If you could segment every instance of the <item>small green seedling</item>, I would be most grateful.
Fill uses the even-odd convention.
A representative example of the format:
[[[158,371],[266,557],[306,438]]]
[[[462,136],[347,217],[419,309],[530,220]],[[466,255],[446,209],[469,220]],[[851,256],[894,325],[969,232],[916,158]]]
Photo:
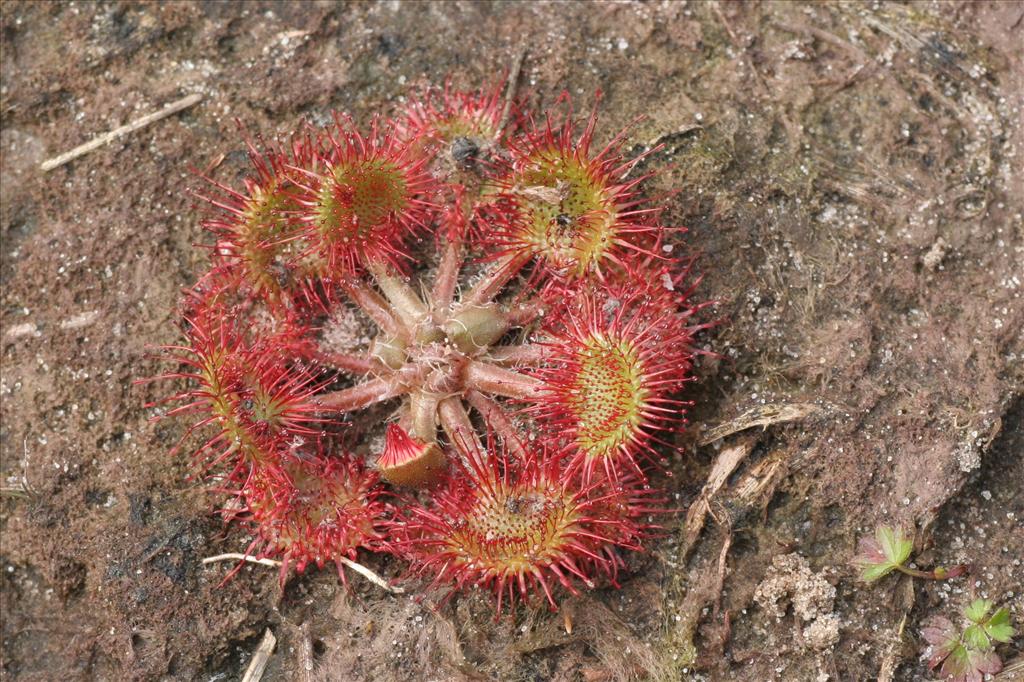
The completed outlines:
[[[965,574],[968,568],[964,565],[959,565],[949,568],[937,567],[930,571],[923,571],[911,568],[906,565],[912,552],[913,544],[911,536],[902,528],[881,525],[876,528],[874,537],[862,537],[858,546],[858,553],[853,559],[853,564],[860,569],[862,580],[870,584],[895,570],[917,578],[936,580],[942,580],[957,577]]]
[[[1002,662],[995,650],[995,643],[1009,643],[1016,632],[1011,624],[1009,610],[1004,607],[992,612],[992,602],[985,599],[977,599],[964,609],[963,613],[970,624],[961,631],[948,619],[942,616],[933,616],[925,621],[921,635],[932,646],[932,652],[928,659],[928,668],[934,670],[941,665],[939,673],[944,679],[956,682],[981,682],[986,674],[998,673],[1002,668]]]

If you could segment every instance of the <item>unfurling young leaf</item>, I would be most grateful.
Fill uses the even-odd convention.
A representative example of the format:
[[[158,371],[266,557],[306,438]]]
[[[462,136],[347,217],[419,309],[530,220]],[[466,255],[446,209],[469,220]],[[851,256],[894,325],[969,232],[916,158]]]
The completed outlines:
[[[882,525],[877,528],[874,537],[862,537],[858,546],[858,554],[854,557],[853,562],[861,571],[861,579],[868,583],[873,582],[893,571],[898,569],[909,559],[913,545],[912,540],[903,529]]]
[[[893,528],[886,526],[880,526],[876,532],[876,539],[880,544],[886,559],[895,566],[902,565],[909,559],[913,545],[912,538],[901,528]]]
[[[957,565],[947,569],[940,566],[928,571],[919,570],[905,565],[909,559],[913,548],[912,536],[903,528],[881,525],[876,528],[874,537],[861,537],[858,546],[858,553],[851,562],[860,570],[860,576],[863,581],[871,583],[896,570],[916,578],[935,580],[944,580],[958,577],[967,573],[967,565]]]

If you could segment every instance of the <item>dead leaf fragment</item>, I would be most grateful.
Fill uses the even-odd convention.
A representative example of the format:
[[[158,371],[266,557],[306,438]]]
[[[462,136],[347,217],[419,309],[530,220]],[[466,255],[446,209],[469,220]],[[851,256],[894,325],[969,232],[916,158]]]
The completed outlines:
[[[708,430],[699,441],[699,445],[706,445],[732,434],[757,426],[766,427],[773,424],[799,420],[809,416],[822,412],[822,408],[816,405],[807,403],[795,403],[793,404],[769,405],[756,407],[744,413],[737,418]]]

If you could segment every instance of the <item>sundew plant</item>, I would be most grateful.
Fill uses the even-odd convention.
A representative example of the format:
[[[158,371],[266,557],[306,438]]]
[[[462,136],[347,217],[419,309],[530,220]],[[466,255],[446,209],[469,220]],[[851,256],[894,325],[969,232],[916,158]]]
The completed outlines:
[[[415,96],[394,119],[378,118],[362,129],[341,113],[324,129],[306,125],[282,143],[246,139],[252,168],[240,187],[209,180],[198,193],[209,213],[204,225],[214,236],[207,270],[180,303],[182,342],[168,350],[179,369],[164,375],[184,388],[161,403],[165,415],[192,415],[187,438],[202,434],[194,465],[223,501],[222,514],[252,533],[247,555],[282,561],[282,575],[334,561],[339,571],[361,551],[391,553],[408,567],[403,576],[449,592],[482,587],[493,592],[497,604],[535,599],[555,607],[560,595],[618,581],[627,551],[643,551],[654,533],[667,496],[653,484],[685,419],[679,391],[690,375],[695,306],[688,301],[688,261],[672,253],[680,229],[661,225],[659,205],[640,196],[645,156],[624,158],[621,133],[604,146],[595,146],[596,113],[577,120],[564,98],[555,113],[536,114],[502,100],[501,89],[467,94],[444,87]]]

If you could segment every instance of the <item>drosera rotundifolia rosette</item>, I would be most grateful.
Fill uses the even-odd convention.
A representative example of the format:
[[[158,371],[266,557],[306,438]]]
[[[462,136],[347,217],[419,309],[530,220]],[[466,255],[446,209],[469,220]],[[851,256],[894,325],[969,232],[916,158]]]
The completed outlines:
[[[209,213],[204,225],[215,235],[208,268],[180,304],[183,342],[167,350],[179,369],[162,376],[185,387],[159,403],[161,415],[193,415],[186,437],[202,434],[194,465],[221,497],[224,517],[244,524],[253,535],[248,554],[282,561],[282,574],[333,561],[339,571],[361,551],[390,553],[409,563],[406,578],[454,592],[476,587],[494,591],[496,606],[534,598],[555,608],[560,595],[605,584],[618,585],[626,552],[646,549],[668,497],[651,483],[685,417],[678,393],[690,375],[695,306],[688,302],[687,263],[673,256],[669,238],[682,230],[661,225],[659,206],[640,197],[640,158],[624,159],[621,134],[599,149],[593,144],[597,117],[535,116],[502,100],[501,91],[458,92],[446,87],[414,97],[394,120],[375,118],[365,131],[341,113],[323,130],[307,125],[284,143],[247,138],[252,170],[239,188],[208,179],[197,193]],[[385,417],[380,424],[360,425],[357,413],[372,408]],[[339,333],[339,320],[373,331]],[[353,453],[368,443],[378,443],[367,456]]]

